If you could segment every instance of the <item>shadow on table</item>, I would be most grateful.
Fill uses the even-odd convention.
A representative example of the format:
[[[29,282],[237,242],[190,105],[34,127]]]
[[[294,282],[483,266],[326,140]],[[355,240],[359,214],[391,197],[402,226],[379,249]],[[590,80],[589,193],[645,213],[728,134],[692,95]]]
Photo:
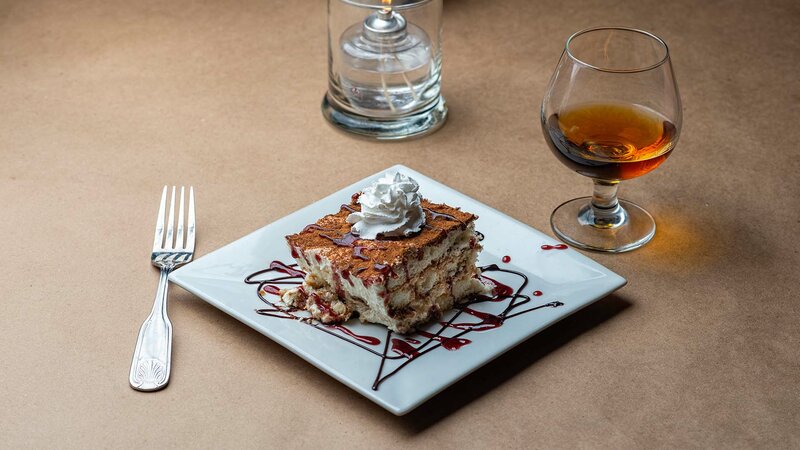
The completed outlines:
[[[477,370],[408,414],[400,417],[391,417],[411,434],[423,431],[454,412],[491,391],[546,356],[568,343],[576,337],[610,319],[631,306],[631,302],[616,294],[612,294],[564,319],[507,352],[490,363]]]

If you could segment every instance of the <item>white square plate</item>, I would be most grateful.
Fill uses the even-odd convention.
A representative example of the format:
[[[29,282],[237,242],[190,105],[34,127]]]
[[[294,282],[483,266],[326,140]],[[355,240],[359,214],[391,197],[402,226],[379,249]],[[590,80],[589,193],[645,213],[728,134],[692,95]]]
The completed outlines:
[[[287,348],[323,371],[395,414],[405,414],[460,379],[548,326],[625,285],[626,280],[595,262],[534,229],[409,168],[398,165],[360,181],[194,261],[172,273],[170,280]],[[257,313],[269,307],[264,301],[276,301],[278,297],[267,294],[259,295],[259,282],[285,275],[277,272],[267,272],[251,278],[256,284],[245,284],[245,278],[268,267],[272,260],[294,263],[284,237],[300,230],[325,215],[338,211],[341,204],[350,202],[350,196],[389,171],[401,171],[417,180],[422,194],[431,201],[448,204],[478,215],[476,229],[485,235],[479,266],[497,265],[498,270],[488,269],[484,274],[510,287],[518,295],[477,303],[446,313],[439,323],[429,324],[426,329],[429,335],[419,334],[404,336],[388,332],[385,327],[351,320],[342,328],[327,327],[311,320],[291,320]],[[293,317],[302,318],[304,313],[295,313]]]

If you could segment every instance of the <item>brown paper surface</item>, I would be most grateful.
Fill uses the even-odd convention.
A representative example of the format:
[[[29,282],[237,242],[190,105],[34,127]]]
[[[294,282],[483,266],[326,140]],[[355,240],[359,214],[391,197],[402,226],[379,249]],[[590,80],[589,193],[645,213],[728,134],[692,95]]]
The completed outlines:
[[[445,1],[443,89],[452,115],[444,128],[427,139],[379,145],[336,132],[325,123],[318,108],[326,86],[326,7],[324,1],[26,1],[0,1],[0,207],[2,376],[0,434],[8,447],[335,447],[339,448],[704,447],[800,447],[800,319],[797,267],[800,263],[799,112],[800,6],[797,2],[587,1]],[[169,312],[174,326],[173,369],[169,388],[153,395],[130,390],[126,379],[137,332],[151,305],[158,275],[147,259],[158,195],[164,183],[194,185],[197,192],[199,254],[207,253],[342,187],[393,164],[403,163],[547,233],[549,214],[562,201],[591,192],[589,181],[560,165],[547,149],[538,124],[539,103],[567,36],[576,30],[595,25],[629,25],[653,31],[669,42],[684,104],[684,129],[673,157],[653,174],[623,184],[622,196],[645,206],[658,220],[658,235],[646,248],[623,256],[589,255],[630,280],[626,288],[543,332],[404,417],[396,418],[268,339],[179,288],[172,287]]]

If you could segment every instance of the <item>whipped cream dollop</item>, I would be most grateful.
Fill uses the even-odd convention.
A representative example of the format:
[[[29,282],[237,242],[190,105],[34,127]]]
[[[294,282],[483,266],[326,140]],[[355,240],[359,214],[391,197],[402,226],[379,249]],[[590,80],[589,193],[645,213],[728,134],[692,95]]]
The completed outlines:
[[[392,174],[388,173],[362,191],[357,201],[361,206],[361,211],[352,213],[347,218],[347,222],[353,224],[351,231],[363,239],[376,239],[379,234],[385,237],[392,237],[409,236],[421,231],[425,221],[425,217],[421,204],[421,197],[418,192],[419,186],[416,181],[400,172]]]

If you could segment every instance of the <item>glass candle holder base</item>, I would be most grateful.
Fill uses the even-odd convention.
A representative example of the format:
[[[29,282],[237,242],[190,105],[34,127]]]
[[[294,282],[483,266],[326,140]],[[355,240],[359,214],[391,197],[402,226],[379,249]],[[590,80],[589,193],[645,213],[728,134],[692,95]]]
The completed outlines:
[[[557,237],[573,247],[585,250],[613,253],[620,253],[630,251],[641,247],[651,240],[655,234],[656,226],[654,219],[648,212],[636,204],[622,199],[618,200],[621,209],[620,220],[613,222],[598,220],[594,215],[591,205],[592,197],[582,197],[565,202],[554,210],[551,216],[551,227]]]
[[[437,130],[445,123],[447,116],[447,108],[443,97],[439,96],[438,100],[432,103],[429,108],[399,117],[387,118],[377,118],[364,116],[345,110],[329,99],[329,93],[323,99],[321,107],[324,117],[335,127],[344,131],[362,136],[379,140],[398,140],[424,136]]]

